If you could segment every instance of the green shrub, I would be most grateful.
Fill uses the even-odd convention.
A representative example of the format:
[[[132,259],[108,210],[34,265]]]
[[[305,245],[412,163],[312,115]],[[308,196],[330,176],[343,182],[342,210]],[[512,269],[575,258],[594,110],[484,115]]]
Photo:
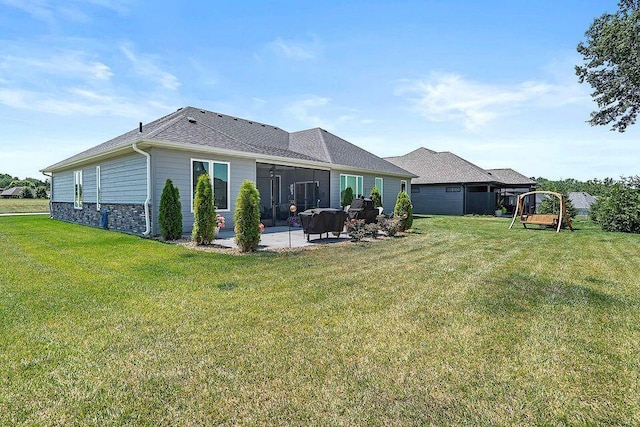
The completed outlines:
[[[178,188],[174,187],[171,180],[167,179],[161,196],[159,208],[159,215],[158,219],[159,223],[161,236],[166,240],[174,240],[179,239],[182,235],[183,228],[182,225],[182,217],[180,197]]]
[[[33,199],[34,197],[34,195],[32,189],[28,187],[23,187],[23,188],[20,194],[20,198],[27,199]]]
[[[394,217],[398,217],[402,222],[402,231],[406,230],[411,228],[413,221],[413,216],[412,205],[409,196],[406,191],[402,191],[398,194],[394,210]]]
[[[383,207],[380,193],[377,187],[373,187],[371,191],[371,195],[370,197],[374,204],[375,208],[382,207],[382,205]]]
[[[192,239],[197,244],[209,244],[215,239],[216,215],[213,203],[213,197],[211,184],[209,175],[205,173],[198,178],[194,203],[194,223],[192,233]]]
[[[351,204],[354,198],[354,195],[353,190],[351,187],[347,187],[342,193],[341,206],[345,207]]]
[[[624,179],[610,187],[609,195],[603,196],[596,206],[595,215],[603,230],[608,231],[634,233],[640,233],[640,191],[637,186],[638,182],[634,179]]]
[[[260,199],[259,192],[252,181],[246,180],[242,183],[237,200],[234,215],[235,229],[235,240],[238,247],[242,252],[252,252],[257,250],[260,240],[260,210],[259,212]]]
[[[47,196],[47,191],[46,187],[42,186],[38,186],[36,190],[35,197],[39,199],[45,199],[49,196]]]

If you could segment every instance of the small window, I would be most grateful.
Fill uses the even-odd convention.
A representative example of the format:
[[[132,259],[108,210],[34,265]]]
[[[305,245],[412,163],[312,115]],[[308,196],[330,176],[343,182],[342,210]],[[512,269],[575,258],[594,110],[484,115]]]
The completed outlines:
[[[100,166],[96,166],[96,207],[97,211],[100,211],[101,207],[101,170]]]
[[[455,187],[446,187],[446,192],[459,192],[461,191],[461,187],[457,186]]]
[[[383,194],[384,192],[384,188],[383,190],[384,185],[383,178],[377,177],[375,179],[375,186],[378,190],[380,194],[381,200],[384,200]]]
[[[74,209],[82,209],[83,205],[82,196],[83,196],[82,183],[82,170],[77,170],[79,171],[74,171]]]
[[[192,186],[191,199],[191,210],[193,213],[193,206],[198,178],[204,174],[209,174],[212,184],[214,204],[217,210],[226,211],[230,210],[229,199],[229,186],[230,180],[229,178],[230,164],[226,162],[218,162],[210,160],[205,160],[191,159],[191,182]]]
[[[407,190],[407,181],[405,180],[401,180],[401,190],[402,192],[406,192]]]
[[[353,191],[354,198],[360,197],[359,196],[364,194],[363,189],[363,177],[359,176],[344,174],[340,174],[340,199],[342,199],[343,192],[347,187],[351,187]]]

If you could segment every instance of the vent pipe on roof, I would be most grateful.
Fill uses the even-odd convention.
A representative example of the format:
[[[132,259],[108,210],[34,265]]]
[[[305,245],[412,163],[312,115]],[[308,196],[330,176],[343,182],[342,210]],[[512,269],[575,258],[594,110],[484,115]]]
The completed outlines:
[[[143,131],[143,126],[142,122],[139,122],[139,132],[142,133]]]

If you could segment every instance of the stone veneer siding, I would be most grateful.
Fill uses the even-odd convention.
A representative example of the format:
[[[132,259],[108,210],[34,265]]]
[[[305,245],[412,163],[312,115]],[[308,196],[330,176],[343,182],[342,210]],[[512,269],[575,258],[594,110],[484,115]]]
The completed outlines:
[[[110,204],[102,203],[100,211],[96,210],[96,203],[83,203],[83,209],[75,209],[73,203],[63,202],[52,202],[51,207],[51,215],[54,219],[96,227],[100,226],[102,211],[108,210],[108,229],[115,230],[127,233],[142,235],[146,229],[145,224],[144,204]],[[150,204],[149,209],[150,217],[152,213],[152,207]]]

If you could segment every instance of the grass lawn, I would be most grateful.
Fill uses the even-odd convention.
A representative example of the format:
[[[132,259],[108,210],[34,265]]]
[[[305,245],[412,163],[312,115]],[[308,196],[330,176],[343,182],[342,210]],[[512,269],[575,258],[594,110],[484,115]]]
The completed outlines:
[[[5,213],[49,213],[49,199],[6,199],[0,198],[0,214]]]
[[[507,219],[463,217],[418,218],[415,235],[295,253],[265,253],[243,256],[199,252],[113,232],[73,225],[38,217],[2,217],[0,227],[0,425],[210,425],[227,424],[368,425],[640,425],[640,235],[604,233],[586,222],[577,222],[576,233],[509,229]]]

